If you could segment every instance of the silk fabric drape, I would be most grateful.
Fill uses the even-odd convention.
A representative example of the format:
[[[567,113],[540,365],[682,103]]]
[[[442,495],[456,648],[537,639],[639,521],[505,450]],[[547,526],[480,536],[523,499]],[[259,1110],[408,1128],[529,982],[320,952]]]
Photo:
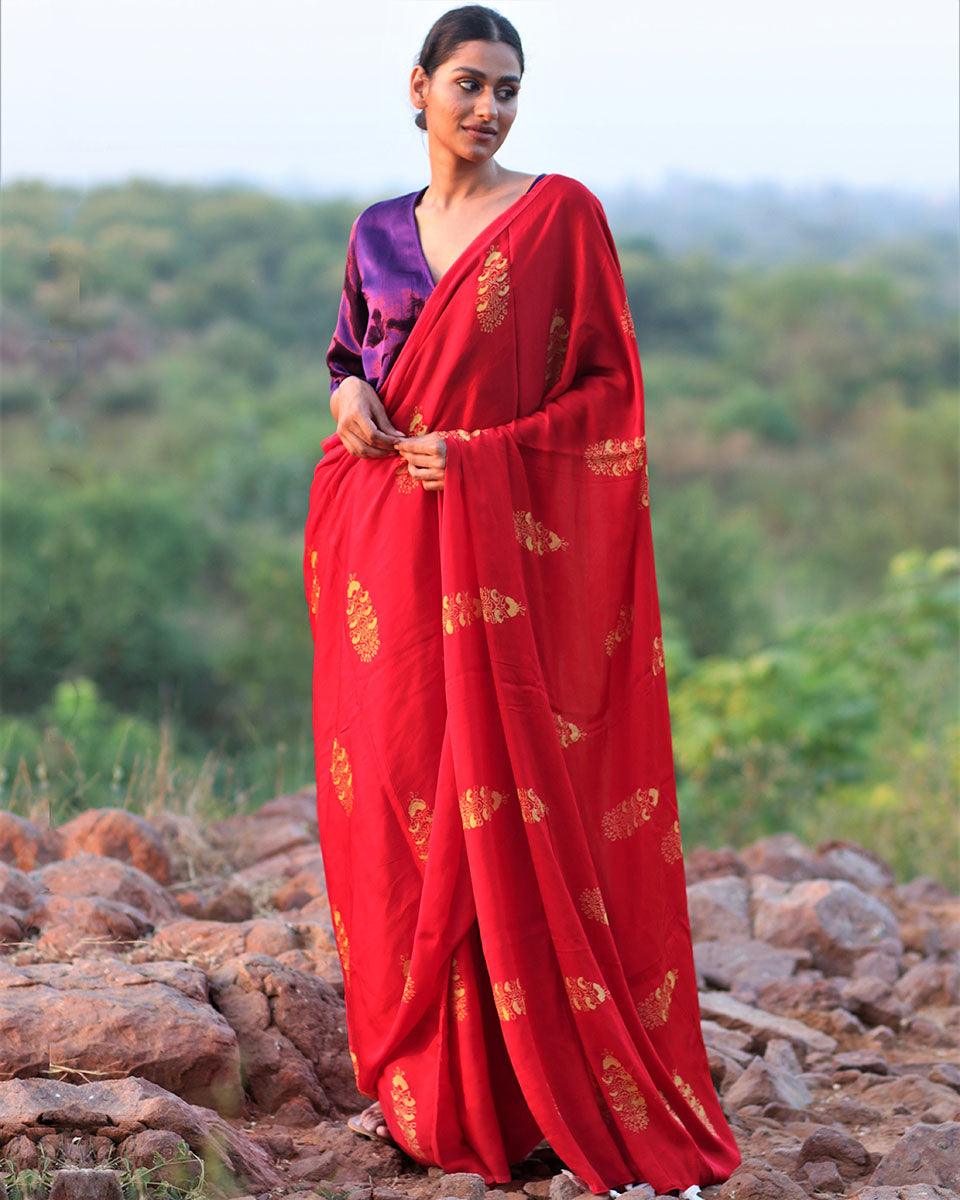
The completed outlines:
[[[741,1160],[711,1081],[701,1033],[687,908],[649,510],[641,369],[617,252],[600,201],[576,179],[553,173],[509,207],[469,245],[433,290],[379,393],[395,425],[413,434],[442,430],[448,454],[443,492],[425,492],[398,457],[357,459],[331,434],[315,471],[305,531],[304,582],[315,646],[313,706],[320,836],[335,934],[343,970],[350,1047],[360,1091],[380,1100],[390,1133],[415,1159],[501,1182],[543,1136],[595,1192],[643,1179],[661,1191],[726,1180]]]

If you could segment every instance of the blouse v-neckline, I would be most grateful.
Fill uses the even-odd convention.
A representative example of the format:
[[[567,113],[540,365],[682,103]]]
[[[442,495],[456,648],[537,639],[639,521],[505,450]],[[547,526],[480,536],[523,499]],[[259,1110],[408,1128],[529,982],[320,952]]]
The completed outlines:
[[[465,251],[489,229],[494,223],[498,221],[526,196],[530,191],[547,173],[539,173],[526,189],[514,201],[498,214],[473,238],[442,274],[439,280],[434,280],[431,269],[424,253],[415,211],[429,184],[411,194],[411,200],[407,213],[414,243],[425,279],[428,284],[427,294],[437,288],[450,270],[460,259]]]

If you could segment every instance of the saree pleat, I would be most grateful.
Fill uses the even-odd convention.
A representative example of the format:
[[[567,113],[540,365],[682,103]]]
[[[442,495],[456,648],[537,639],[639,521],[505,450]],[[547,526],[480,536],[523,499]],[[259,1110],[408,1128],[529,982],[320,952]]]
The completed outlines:
[[[431,294],[379,394],[398,429],[441,432],[448,450],[444,489],[425,493],[396,459],[354,459],[332,435],[315,473],[305,534],[305,585],[315,642],[314,717],[320,835],[344,984],[350,1045],[360,1091],[380,1100],[391,1135],[416,1159],[500,1181],[543,1137],[594,1192],[643,1180],[662,1191],[726,1180],[741,1159],[713,1086],[702,1038],[685,887],[650,519],[641,370],[616,249],[599,200],[574,179],[550,174],[475,238]]]

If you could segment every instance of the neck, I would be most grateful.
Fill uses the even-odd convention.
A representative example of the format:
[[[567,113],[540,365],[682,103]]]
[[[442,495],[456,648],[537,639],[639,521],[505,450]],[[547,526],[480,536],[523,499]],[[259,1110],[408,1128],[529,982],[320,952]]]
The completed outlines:
[[[431,178],[422,199],[437,208],[447,208],[476,197],[489,194],[501,184],[507,172],[492,158],[474,164],[451,154],[444,148],[429,146]]]

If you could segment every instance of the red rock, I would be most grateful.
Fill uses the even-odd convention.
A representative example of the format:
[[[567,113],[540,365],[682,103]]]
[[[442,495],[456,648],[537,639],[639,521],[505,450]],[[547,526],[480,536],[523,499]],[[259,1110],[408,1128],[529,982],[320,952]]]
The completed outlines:
[[[763,987],[772,982],[791,978],[799,965],[806,965],[811,960],[807,950],[777,948],[757,939],[724,940],[698,941],[694,944],[694,954],[697,971],[707,986],[736,992],[738,998],[748,1003],[755,999]]]
[[[0,811],[0,861],[23,871],[30,871],[36,867],[60,858],[62,854],[62,840],[58,830],[39,826],[11,812]]]
[[[818,878],[819,866],[812,851],[794,834],[782,833],[760,839],[740,851],[740,857],[752,874],[766,875],[778,880],[789,882]]]
[[[709,849],[702,847],[695,847],[684,857],[685,877],[688,885],[713,877],[734,875],[745,876],[748,872],[746,865],[732,848]]]
[[[62,897],[96,897],[117,901],[139,911],[153,925],[179,916],[179,910],[168,892],[154,878],[135,867],[111,857],[79,851],[67,859],[49,864],[33,873],[33,878],[40,889]]]
[[[825,1160],[806,1163],[802,1169],[802,1173],[813,1190],[819,1194],[827,1193],[842,1194],[846,1188],[835,1162]]]
[[[278,1186],[282,1181],[264,1150],[209,1109],[191,1105],[148,1080],[137,1078],[74,1085],[45,1078],[11,1080],[0,1084],[0,1129],[20,1126],[40,1130],[49,1126],[46,1113],[65,1107],[77,1111],[96,1110],[106,1114],[113,1128],[142,1130],[148,1128],[172,1131],[182,1137],[194,1154],[208,1163],[208,1177],[221,1172],[256,1190]]]
[[[53,1063],[75,1071],[111,1072],[116,1075],[139,1075],[191,1101],[217,1107],[229,1115],[238,1111],[242,1098],[239,1052],[236,1037],[228,1023],[208,1002],[206,977],[197,968],[169,961],[134,966],[116,959],[36,964],[15,969],[0,961],[0,1042],[4,1047],[4,1070],[24,1077],[45,1074]]]
[[[751,1034],[754,1045],[764,1045],[772,1038],[784,1038],[805,1049],[818,1050],[830,1053],[836,1049],[835,1039],[795,1019],[780,1016],[743,1003],[721,992],[699,992],[698,996],[701,1015],[729,1028],[742,1030]]]
[[[140,910],[118,901],[96,897],[48,895],[39,898],[24,914],[23,925],[28,936],[36,936],[35,949],[45,959],[67,960],[77,956],[113,955],[152,932],[153,925]]]
[[[248,889],[236,879],[227,880],[215,879],[202,886],[176,890],[174,898],[182,914],[198,919],[225,922],[239,922],[251,919],[254,912],[253,900]]]
[[[848,974],[858,956],[876,948],[881,939],[897,940],[898,928],[895,915],[882,901],[845,881],[816,879],[794,884],[783,897],[758,900],[754,917],[754,935],[777,946],[802,947],[810,951],[816,966],[830,974]]]
[[[801,1081],[772,1066],[759,1057],[755,1057],[743,1073],[727,1090],[724,1095],[725,1105],[734,1110],[749,1105],[763,1105],[775,1103],[794,1110],[802,1111],[810,1105],[812,1098],[809,1091]]]
[[[63,857],[67,858],[83,851],[114,858],[129,863],[162,884],[170,883],[172,876],[170,858],[161,837],[155,828],[144,818],[125,809],[113,808],[89,809],[59,828],[64,847]]]
[[[710,879],[691,885],[686,889],[693,941],[700,942],[716,939],[747,939],[751,937],[751,925],[749,911],[750,890],[748,882],[740,876],[730,875]]]
[[[844,1006],[854,1013],[869,1026],[884,1024],[894,1031],[899,1030],[903,1022],[909,1015],[909,1009],[896,995],[891,985],[874,977],[861,977],[848,980],[842,990],[842,1001]]]
[[[929,1184],[960,1190],[960,1123],[952,1121],[937,1124],[919,1123],[909,1127],[899,1141],[880,1161],[870,1181],[873,1185],[888,1185]]]
[[[960,965],[950,962],[939,963],[928,959],[916,964],[904,973],[894,985],[895,994],[911,1009],[916,1010],[928,1004],[957,1004],[960,1000]]]
[[[292,1099],[308,1101],[320,1116],[337,1109],[352,1110],[361,1102],[347,1048],[345,1005],[331,986],[320,979],[289,968],[264,955],[247,954],[212,971],[210,980],[217,1007],[235,1030],[241,1051],[249,1090],[259,1107],[275,1112]]]
[[[718,1194],[718,1200],[807,1200],[806,1192],[786,1174],[755,1158],[744,1158],[742,1163],[728,1180],[722,1185]]]
[[[843,1131],[831,1126],[820,1126],[803,1141],[797,1156],[797,1166],[801,1167],[805,1164],[828,1160],[835,1165],[843,1179],[849,1182],[863,1178],[871,1171],[873,1164],[870,1154],[860,1141]]]
[[[122,1200],[121,1175],[116,1170],[73,1168],[54,1172],[49,1193],[49,1200]]]
[[[882,891],[894,886],[896,882],[895,875],[889,864],[880,856],[868,848],[847,839],[832,839],[819,844],[816,848],[816,859],[819,874],[824,878],[843,879],[866,891]]]

